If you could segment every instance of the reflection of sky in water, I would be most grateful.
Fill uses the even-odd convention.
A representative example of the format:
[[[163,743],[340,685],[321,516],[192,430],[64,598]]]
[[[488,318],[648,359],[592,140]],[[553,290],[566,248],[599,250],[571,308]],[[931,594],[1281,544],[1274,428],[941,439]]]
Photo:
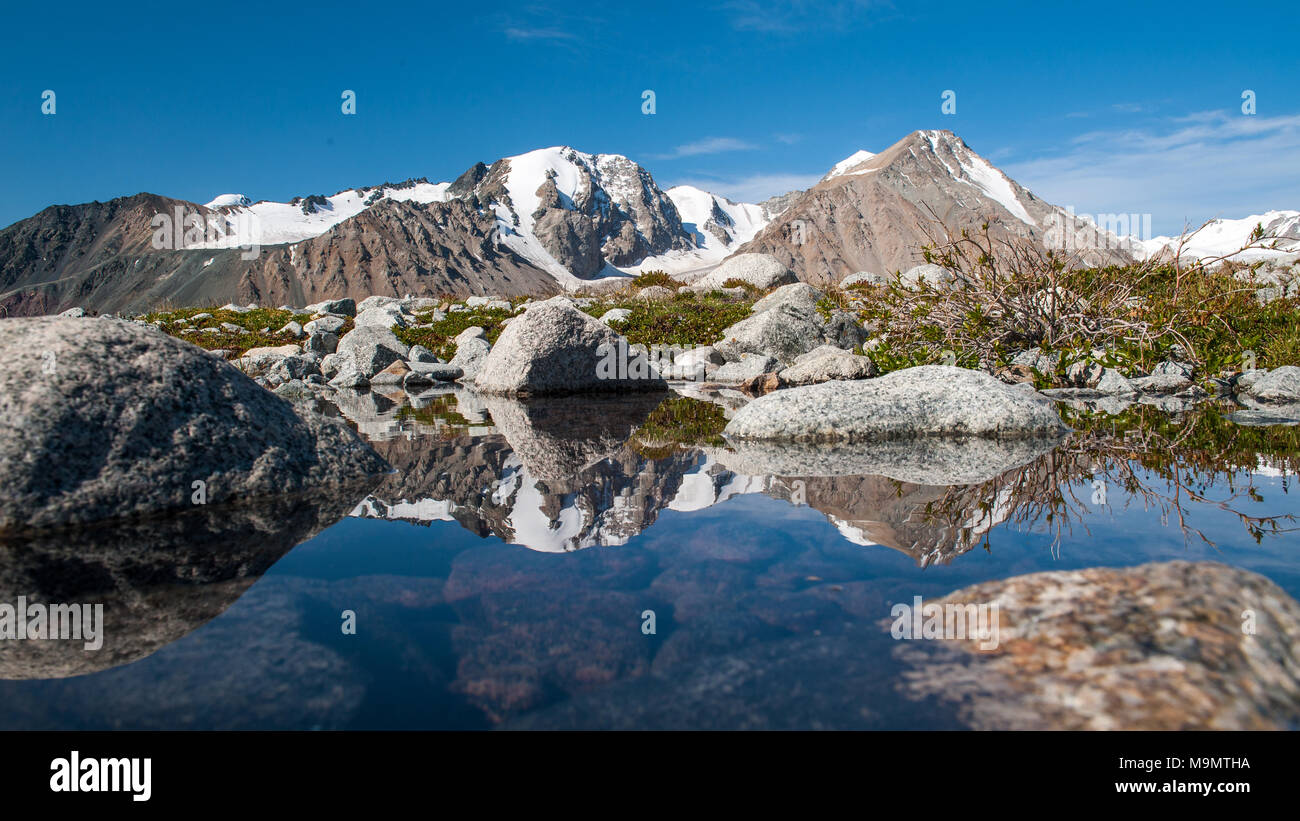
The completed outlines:
[[[169,727],[312,728],[545,726],[858,727],[953,727],[952,709],[935,703],[904,701],[893,692],[891,642],[880,625],[893,602],[940,596],[972,583],[1040,571],[1128,565],[1176,559],[1220,561],[1258,572],[1300,597],[1300,539],[1290,532],[1255,543],[1234,515],[1202,503],[1187,504],[1188,521],[1217,544],[1213,548],[1183,533],[1111,485],[1108,512],[1092,510],[1054,545],[1048,534],[1003,523],[992,528],[990,544],[925,568],[900,550],[846,540],[844,519],[762,494],[735,494],[709,507],[687,481],[649,527],[618,545],[557,554],[524,549],[436,515],[428,525],[348,517],[287,554],[219,617],[140,661],[95,674],[62,680],[0,682],[2,727]],[[1277,477],[1256,476],[1262,502],[1238,499],[1236,508],[1258,515],[1296,511]],[[340,612],[357,612],[357,636],[340,634]],[[642,635],[640,613],[656,611],[658,634]]]

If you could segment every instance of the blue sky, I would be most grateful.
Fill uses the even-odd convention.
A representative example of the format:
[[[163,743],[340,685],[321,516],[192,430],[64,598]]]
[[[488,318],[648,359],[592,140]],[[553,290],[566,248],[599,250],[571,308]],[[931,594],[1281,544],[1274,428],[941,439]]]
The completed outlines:
[[[1157,234],[1180,230],[1184,221],[1300,207],[1300,21],[1274,4],[1149,3],[1073,8],[1047,3],[768,2],[764,0],[704,0],[698,3],[360,4],[32,4],[8,9],[0,49],[0,160],[4,182],[0,226],[46,207],[149,191],[201,202],[228,191],[273,200],[416,177],[450,180],[472,164],[553,144],[627,155],[647,166],[663,186],[687,182],[748,201],[812,183],[835,162],[860,148],[879,151],[917,128],[946,128],[1047,200],[1085,212],[1150,213]],[[340,113],[343,89],[357,92],[356,116]],[[941,114],[941,93],[957,92],[957,114]],[[1256,92],[1256,115],[1241,114],[1244,89]],[[40,112],[45,89],[57,93],[55,115]],[[645,89],[656,91],[656,114],[641,114]]]

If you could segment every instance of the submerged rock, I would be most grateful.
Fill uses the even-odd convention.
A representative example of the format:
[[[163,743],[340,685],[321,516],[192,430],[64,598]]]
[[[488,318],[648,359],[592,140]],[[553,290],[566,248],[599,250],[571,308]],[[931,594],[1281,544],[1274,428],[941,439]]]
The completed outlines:
[[[986,373],[949,366],[929,365],[896,371],[876,379],[828,383],[788,389],[759,398],[737,412],[723,433],[736,440],[778,440],[804,442],[846,442],[883,441],[927,436],[982,437],[1005,439],[1048,437],[1067,431],[1053,407],[1028,392],[1012,388]]]
[[[312,489],[351,481],[387,470],[385,462],[344,423],[311,413],[298,414],[294,408],[224,362],[187,343],[128,323],[109,320],[40,318],[0,320],[0,487],[0,531],[14,531],[161,513],[193,507],[201,490],[202,503],[212,504]]]
[[[914,699],[936,698],[956,703],[968,725],[982,729],[1089,729],[1094,730],[1283,729],[1300,722],[1300,605],[1272,581],[1252,572],[1213,562],[1171,561],[1122,569],[1100,568],[1030,574],[968,587],[928,604],[998,606],[994,647],[980,637],[903,643],[897,652],[912,665],[901,686]]]
[[[33,602],[93,602],[103,604],[101,647],[88,653],[79,641],[0,641],[0,679],[47,679],[80,676],[136,662],[186,635],[223,613],[287,552],[347,515],[381,479],[377,475],[355,484],[330,487],[307,494],[285,495],[227,505],[193,506],[172,516],[102,522],[86,527],[50,530],[0,540],[0,601],[13,602],[20,595]],[[51,568],[76,569],[72,572],[50,573]]]

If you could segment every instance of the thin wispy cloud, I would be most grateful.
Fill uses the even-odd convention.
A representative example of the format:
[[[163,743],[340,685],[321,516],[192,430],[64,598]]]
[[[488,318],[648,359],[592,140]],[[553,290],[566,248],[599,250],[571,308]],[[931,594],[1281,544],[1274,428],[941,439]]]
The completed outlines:
[[[1076,136],[1062,152],[1006,166],[1008,174],[1051,202],[1089,213],[1151,213],[1154,231],[1161,234],[1179,233],[1187,222],[1195,225],[1214,217],[1240,217],[1271,210],[1300,208],[1300,115],[1248,116],[1231,111],[1205,111],[1166,119],[1157,124],[1137,129],[1094,130]]]
[[[699,178],[675,180],[674,185],[690,185],[722,196],[734,201],[755,203],[796,190],[804,190],[816,184],[821,178],[820,174],[775,173],[747,175],[735,178]]]
[[[711,137],[678,146],[669,153],[653,155],[655,159],[663,160],[740,151],[754,150],[759,147],[752,143],[733,137]]]
[[[553,41],[568,42],[576,39],[577,35],[562,29],[552,27],[534,28],[528,28],[516,26],[507,26],[503,32],[508,39],[522,41]]]
[[[893,4],[887,0],[728,0],[720,6],[728,15],[732,26],[735,30],[779,34],[789,34],[818,29],[833,29],[841,31],[870,24],[885,14],[893,12]]]

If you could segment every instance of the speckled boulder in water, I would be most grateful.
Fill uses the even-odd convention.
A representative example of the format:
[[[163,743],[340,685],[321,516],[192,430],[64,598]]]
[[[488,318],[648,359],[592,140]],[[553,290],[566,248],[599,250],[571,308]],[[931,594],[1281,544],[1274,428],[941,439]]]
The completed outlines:
[[[292,406],[257,385],[236,368],[194,346],[147,328],[112,319],[0,319],[0,488],[0,532],[81,523],[191,508],[197,498],[215,504],[346,483],[387,470],[386,463],[344,423],[310,413],[298,414]]]
[[[1056,435],[1067,431],[1052,404],[1005,384],[983,372],[948,366],[932,365],[899,370],[875,379],[827,383],[787,389],[756,399],[735,414],[723,433],[738,439],[808,442],[847,442],[878,441],[927,436],[973,436],[1009,439]]]

